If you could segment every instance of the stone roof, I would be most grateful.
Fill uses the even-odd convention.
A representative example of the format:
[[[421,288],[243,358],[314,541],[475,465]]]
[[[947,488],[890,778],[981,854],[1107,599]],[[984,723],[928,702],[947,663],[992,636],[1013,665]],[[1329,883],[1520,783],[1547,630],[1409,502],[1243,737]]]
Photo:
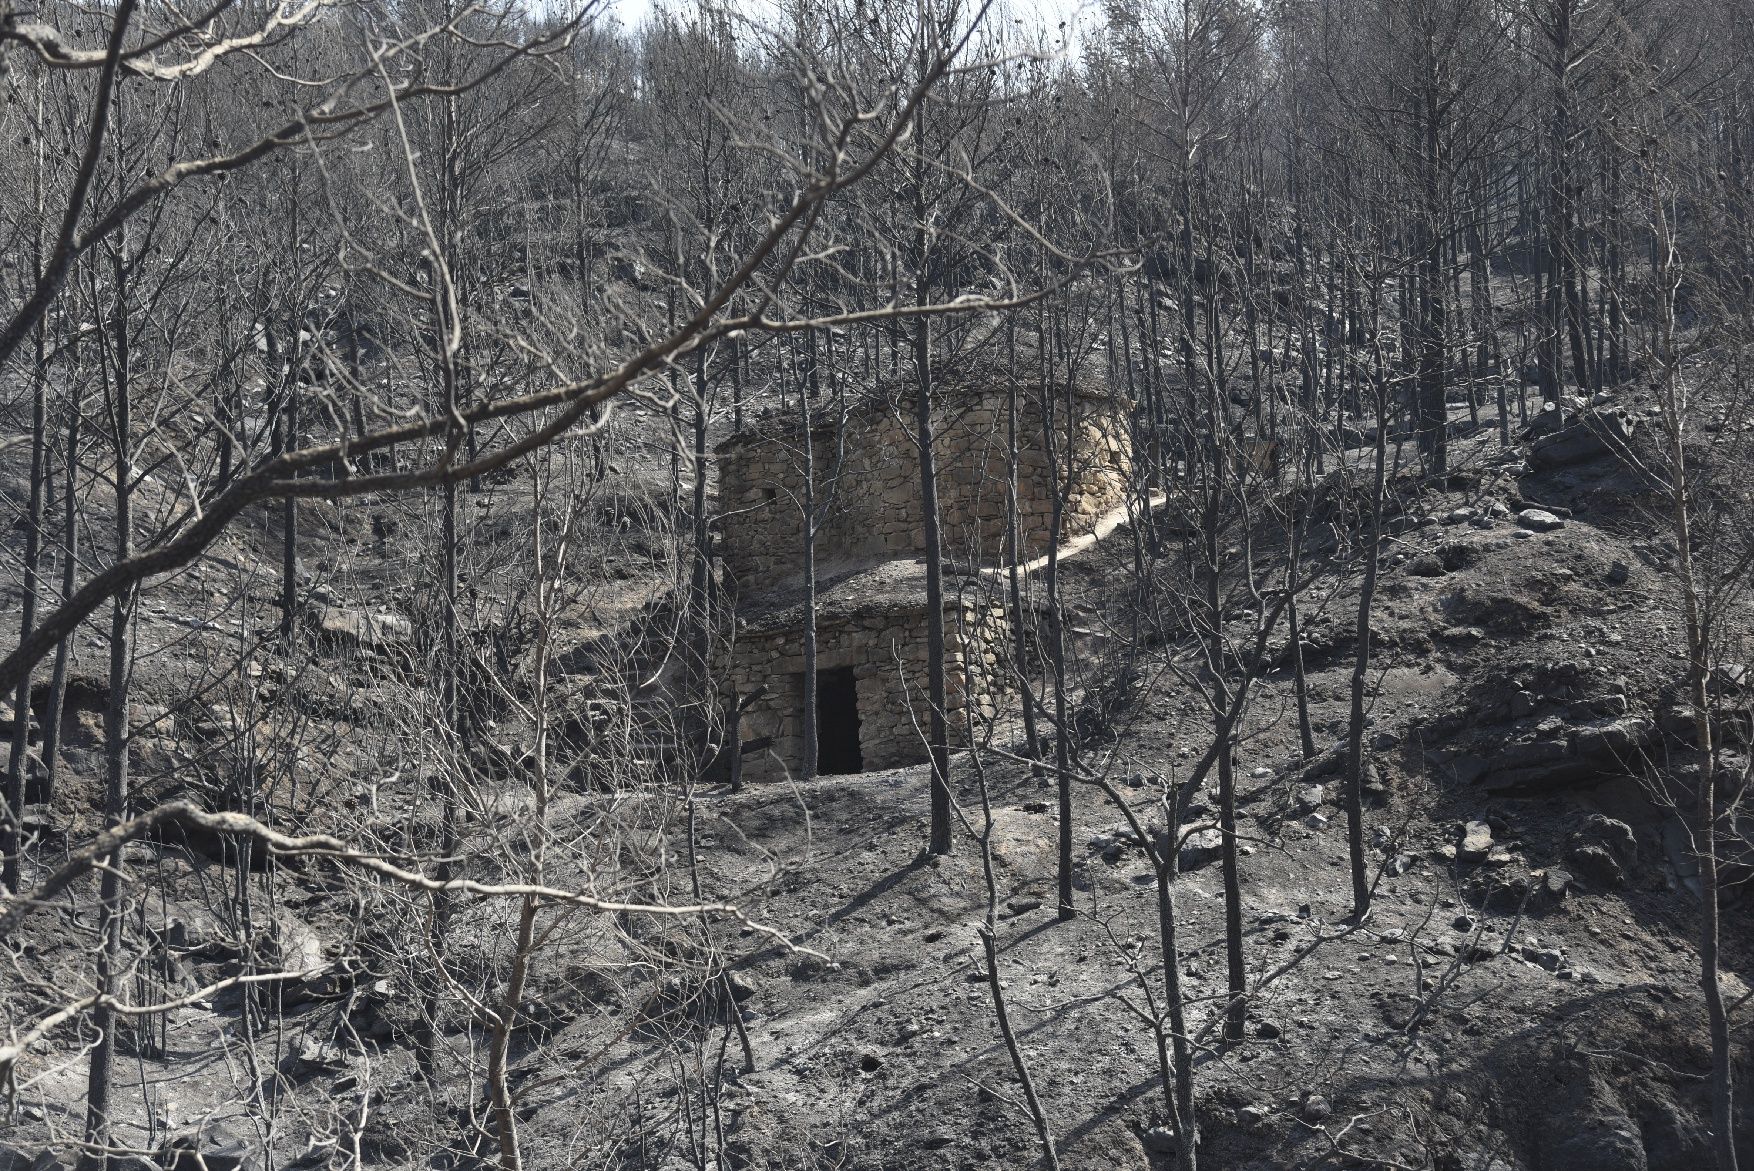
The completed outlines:
[[[934,397],[941,407],[954,407],[957,400],[1003,389],[1009,371],[999,354],[984,352],[935,374]],[[713,451],[720,455],[741,447],[777,440],[795,440],[800,432],[795,411],[769,408],[741,430],[716,444]],[[847,419],[855,427],[860,419],[880,411],[912,409],[914,383],[907,379],[892,381],[885,379],[876,388],[854,394],[848,404]],[[1070,387],[1075,395],[1088,401],[1106,400],[1123,409],[1131,405],[1124,392],[1109,387],[1091,374],[1096,356],[1094,352]],[[813,435],[832,436],[836,423],[833,399],[825,395],[813,405]],[[1020,347],[1017,359],[1019,386],[1026,393],[1040,385],[1035,375],[1039,367],[1033,351]]]
[[[819,627],[925,614],[926,572],[924,558],[890,560],[876,565],[843,569],[837,573],[824,573],[819,580],[817,595],[817,622]],[[739,636],[766,635],[802,631],[807,595],[801,585],[790,585],[746,600],[737,611]],[[993,590],[993,583],[946,573],[943,584],[947,605],[953,605],[962,586],[972,584],[981,590]]]

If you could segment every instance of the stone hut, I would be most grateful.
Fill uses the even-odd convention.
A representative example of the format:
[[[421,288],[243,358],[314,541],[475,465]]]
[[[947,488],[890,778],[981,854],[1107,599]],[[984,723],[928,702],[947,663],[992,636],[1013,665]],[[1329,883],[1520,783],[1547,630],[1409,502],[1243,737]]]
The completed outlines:
[[[923,560],[888,561],[820,585],[817,612],[817,695],[819,771],[826,775],[895,767],[927,760],[927,611]],[[770,780],[799,765],[803,743],[803,594],[796,589],[764,597],[739,613],[738,629],[725,684],[737,694],[746,696],[765,684],[767,691],[743,713],[743,741],[766,746],[745,758],[745,778]],[[996,580],[957,579],[946,583],[947,716],[953,744],[964,742],[968,716],[979,722],[995,715],[1008,688],[1001,673],[1009,627],[1002,601],[993,591]]]
[[[718,445],[720,515],[718,548],[737,607],[736,629],[721,676],[736,697],[764,691],[743,708],[744,777],[751,780],[779,778],[801,762],[804,703],[815,702],[819,729],[819,773],[835,775],[926,761],[927,613],[917,450],[911,403],[878,396],[813,429],[810,439],[818,502],[826,511],[817,533],[817,695],[802,695],[805,597],[801,582],[803,429],[781,419]],[[998,576],[980,571],[1003,561],[1006,509],[1008,397],[1002,377],[940,386],[933,421],[943,547],[948,721],[953,744],[964,741],[968,716],[995,716],[1007,699],[1011,634]],[[1043,409],[1038,388],[1020,387],[1018,484],[1019,560],[1028,561],[1049,548],[1054,492],[1067,493],[1058,541],[1080,536],[1124,503],[1131,466],[1127,404],[1089,387],[1058,388],[1051,411]],[[1055,474],[1070,452],[1071,475]]]

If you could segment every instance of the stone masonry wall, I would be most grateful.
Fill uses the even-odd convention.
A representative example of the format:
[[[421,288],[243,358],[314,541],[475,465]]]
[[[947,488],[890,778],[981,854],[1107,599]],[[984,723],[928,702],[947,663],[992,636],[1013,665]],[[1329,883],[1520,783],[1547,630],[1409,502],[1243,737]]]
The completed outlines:
[[[924,538],[913,418],[906,406],[877,404],[849,416],[838,485],[831,487],[838,447],[832,428],[819,427],[813,439],[819,501],[834,493],[828,516],[818,531],[817,553],[820,564],[862,564],[923,553]],[[797,428],[772,434],[739,436],[720,445],[720,547],[726,568],[744,592],[765,590],[797,578],[802,549],[802,448]],[[948,392],[934,419],[940,519],[946,558],[960,564],[993,563],[1002,559],[1006,508],[1006,401],[1003,391]],[[1072,453],[1072,485],[1059,539],[1081,535],[1124,500],[1130,467],[1130,442],[1125,404],[1109,396],[1080,392],[1072,396],[1070,413],[1063,395],[1055,408],[1056,451]],[[1025,559],[1047,550],[1054,494],[1061,484],[1048,455],[1039,407],[1024,393],[1019,422],[1018,504],[1021,551]]]
[[[922,739],[931,713],[926,693],[926,611],[918,606],[888,612],[825,616],[818,623],[818,668],[853,668],[860,721],[860,742],[865,770],[892,768],[929,759]],[[745,696],[764,683],[768,692],[745,710],[741,732],[744,741],[772,736],[771,752],[752,753],[744,763],[744,778],[754,781],[781,779],[788,770],[795,776],[802,758],[803,658],[797,630],[786,628],[740,634],[723,680],[728,689]],[[965,744],[965,713],[971,705],[978,717],[995,715],[1009,687],[1001,667],[1009,629],[1003,605],[987,600],[955,600],[946,602],[947,652],[947,711],[952,745]]]

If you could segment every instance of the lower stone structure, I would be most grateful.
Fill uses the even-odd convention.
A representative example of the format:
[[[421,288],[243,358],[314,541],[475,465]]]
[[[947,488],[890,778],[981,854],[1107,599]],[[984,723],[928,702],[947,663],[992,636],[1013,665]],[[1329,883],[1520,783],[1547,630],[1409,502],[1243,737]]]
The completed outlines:
[[[928,759],[927,609],[923,561],[891,561],[819,587],[817,627],[819,774],[852,773],[919,763]],[[744,757],[744,779],[771,780],[798,775],[803,745],[803,597],[795,591],[768,597],[738,615],[736,636],[722,677],[735,696],[748,696],[764,684],[767,690],[744,709],[741,730],[743,743],[761,746]],[[947,717],[952,745],[965,746],[971,717],[977,731],[997,713],[1010,684],[1005,658],[1010,642],[1006,609],[995,594],[996,578],[972,577],[945,581]]]

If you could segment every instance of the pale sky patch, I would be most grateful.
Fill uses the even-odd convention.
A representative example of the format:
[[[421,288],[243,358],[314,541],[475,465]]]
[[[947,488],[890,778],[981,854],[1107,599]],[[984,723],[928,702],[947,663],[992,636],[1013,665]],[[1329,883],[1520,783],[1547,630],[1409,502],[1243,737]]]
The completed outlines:
[[[1081,31],[1088,30],[1102,19],[1101,7],[1093,0],[1001,0],[987,18],[989,22],[1008,21],[1035,24],[1047,30],[1050,42],[1059,40],[1063,26],[1064,44],[1076,45]],[[629,29],[637,28],[657,7],[688,7],[688,0],[607,0],[606,0],[610,11]],[[769,6],[766,0],[736,0],[738,9],[754,14]]]

